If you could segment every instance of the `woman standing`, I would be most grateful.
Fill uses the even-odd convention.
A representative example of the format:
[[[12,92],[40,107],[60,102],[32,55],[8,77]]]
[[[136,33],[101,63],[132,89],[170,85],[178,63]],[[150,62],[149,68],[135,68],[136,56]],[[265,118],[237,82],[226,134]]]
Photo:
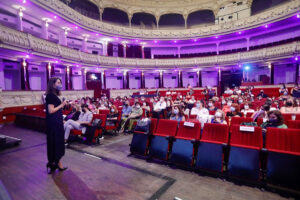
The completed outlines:
[[[47,171],[49,174],[53,172],[57,169],[61,171],[68,169],[64,168],[60,160],[65,154],[64,135],[63,117],[62,112],[62,108],[66,105],[65,101],[61,102],[61,101],[58,97],[61,93],[62,86],[61,79],[53,77],[49,80],[47,88],[46,103],[46,123],[47,129],[46,127],[47,141],[47,157],[48,155]]]

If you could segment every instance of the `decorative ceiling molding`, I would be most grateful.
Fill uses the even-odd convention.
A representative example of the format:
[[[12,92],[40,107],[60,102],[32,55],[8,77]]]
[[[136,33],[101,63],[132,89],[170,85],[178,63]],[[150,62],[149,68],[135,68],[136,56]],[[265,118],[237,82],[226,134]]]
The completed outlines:
[[[256,27],[272,22],[281,20],[299,12],[300,6],[300,0],[294,0],[259,14],[253,16],[228,23],[214,25],[210,25],[205,27],[199,27],[188,29],[173,30],[151,29],[141,29],[134,27],[130,27],[112,24],[103,22],[89,18],[79,13],[60,1],[56,0],[30,0],[34,3],[61,16],[63,18],[88,30],[95,31],[106,35],[115,36],[119,36],[125,38],[154,39],[166,40],[173,39],[189,39],[213,36],[217,34],[224,34]],[[160,13],[156,12],[155,16],[159,19]],[[179,9],[180,6],[176,5]]]

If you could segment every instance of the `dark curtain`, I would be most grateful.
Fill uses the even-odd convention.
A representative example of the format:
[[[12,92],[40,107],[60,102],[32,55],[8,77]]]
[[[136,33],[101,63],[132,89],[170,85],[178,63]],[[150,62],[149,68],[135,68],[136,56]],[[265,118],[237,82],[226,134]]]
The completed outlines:
[[[123,45],[122,44],[118,44],[118,57],[124,57]]]
[[[108,43],[107,48],[107,56],[113,56],[113,44],[112,43]]]

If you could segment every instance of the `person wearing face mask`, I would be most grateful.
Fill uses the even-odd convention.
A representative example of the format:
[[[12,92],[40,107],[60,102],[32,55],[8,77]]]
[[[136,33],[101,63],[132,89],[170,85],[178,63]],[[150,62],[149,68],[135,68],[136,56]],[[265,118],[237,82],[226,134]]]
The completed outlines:
[[[119,115],[118,110],[115,105],[111,105],[109,109],[109,114],[107,114],[106,125],[107,126],[115,126],[116,122],[117,122],[118,118]]]
[[[231,111],[232,100],[228,100],[226,105],[223,105],[222,111],[226,114]]]
[[[153,113],[152,113],[154,118],[159,118],[162,113],[163,115],[163,111],[166,109],[167,105],[164,99],[164,97],[161,97],[159,102],[156,103],[153,109]]]
[[[280,108],[280,112],[283,113],[298,113],[299,111],[297,106],[294,106],[294,102],[293,99],[290,99],[286,100],[286,101],[285,105]]]
[[[121,123],[121,128],[120,132],[124,132],[125,130],[125,133],[129,132],[129,133],[133,130],[133,126],[134,122],[135,122],[140,118],[142,117],[143,111],[141,107],[139,102],[136,102],[133,108],[132,107],[132,111],[125,122],[122,125]]]
[[[224,92],[226,94],[232,95],[233,93],[233,92],[228,86]]]
[[[230,108],[230,112],[227,112],[226,116],[231,117],[242,117],[242,113],[240,112],[240,108],[238,104],[234,103],[233,103]]]
[[[120,119],[124,120],[122,119],[127,119],[127,118],[130,114],[132,111],[132,107],[130,105],[128,100],[127,99],[124,103],[122,110],[122,118]]]
[[[79,117],[81,113],[80,108],[81,107],[77,104],[74,104],[72,107],[72,111],[64,118],[64,122],[65,122],[71,119],[75,121],[78,120]]]
[[[104,102],[101,101],[100,106],[98,109],[101,110],[106,110],[109,109],[105,106]]]
[[[64,130],[63,117],[62,110],[66,103],[65,101],[61,101],[58,96],[60,96],[62,88],[62,83],[60,78],[52,77],[48,83],[45,101],[46,115],[46,124],[47,146],[47,154],[48,162],[46,166],[49,174],[54,172],[57,168],[62,171],[68,168],[64,168],[60,160],[64,156],[65,152],[64,137]]]
[[[298,83],[296,84],[295,85],[291,90],[291,95],[296,98],[299,98],[300,96],[300,89],[298,85]]]
[[[219,110],[216,110],[215,114],[211,121],[211,123],[220,124],[227,124],[226,120],[225,119],[225,114],[222,110],[218,109]]]
[[[260,92],[257,97],[260,98],[267,98],[268,96],[268,95],[264,93],[264,90],[260,90]]]
[[[214,102],[211,100],[208,101],[208,105],[207,109],[210,111],[216,111],[218,108],[214,106]]]
[[[149,117],[150,109],[151,109],[149,103],[147,102],[143,102],[142,107],[143,110],[145,110],[146,117]]]
[[[245,117],[247,114],[248,113],[254,113],[254,110],[249,108],[251,107],[248,105],[250,105],[247,101],[244,105],[244,109],[241,110],[242,114],[243,112]]]
[[[207,123],[209,118],[209,112],[204,106],[204,102],[201,100],[196,102],[196,108],[197,108],[193,113],[194,115],[196,112],[197,118],[197,119],[200,123],[201,121],[201,125],[202,129],[204,127],[204,123]],[[190,113],[192,114],[192,112]]]
[[[279,90],[279,94],[282,95],[288,95],[288,90],[285,85],[284,83],[280,88]]]
[[[265,140],[266,130],[268,127],[283,128],[288,128],[287,125],[284,124],[284,119],[280,111],[276,110],[272,111],[270,111],[267,113],[268,119],[267,121],[261,124],[261,126],[263,134],[263,141],[265,145]]]
[[[65,142],[66,144],[70,134],[70,132],[72,129],[81,130],[84,135],[86,131],[86,126],[84,125],[87,125],[91,123],[93,118],[93,114],[92,113],[89,109],[87,104],[83,104],[81,107],[82,112],[81,113],[77,121],[72,120],[68,120],[64,125],[65,134]]]
[[[175,106],[174,108],[173,106],[172,113],[170,119],[170,120],[174,120],[178,121],[178,123],[181,121],[185,121],[185,117],[182,110],[179,106]]]

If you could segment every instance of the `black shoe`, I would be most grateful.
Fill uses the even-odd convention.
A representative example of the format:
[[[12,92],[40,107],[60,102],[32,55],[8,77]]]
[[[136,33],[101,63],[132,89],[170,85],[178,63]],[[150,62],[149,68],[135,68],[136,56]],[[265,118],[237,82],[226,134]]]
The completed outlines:
[[[60,171],[64,171],[68,169],[68,167],[66,167],[60,168],[57,163],[55,166],[55,169],[58,169]]]
[[[52,174],[55,170],[56,169],[55,165],[51,163],[47,163],[46,167],[47,171],[48,174]]]

